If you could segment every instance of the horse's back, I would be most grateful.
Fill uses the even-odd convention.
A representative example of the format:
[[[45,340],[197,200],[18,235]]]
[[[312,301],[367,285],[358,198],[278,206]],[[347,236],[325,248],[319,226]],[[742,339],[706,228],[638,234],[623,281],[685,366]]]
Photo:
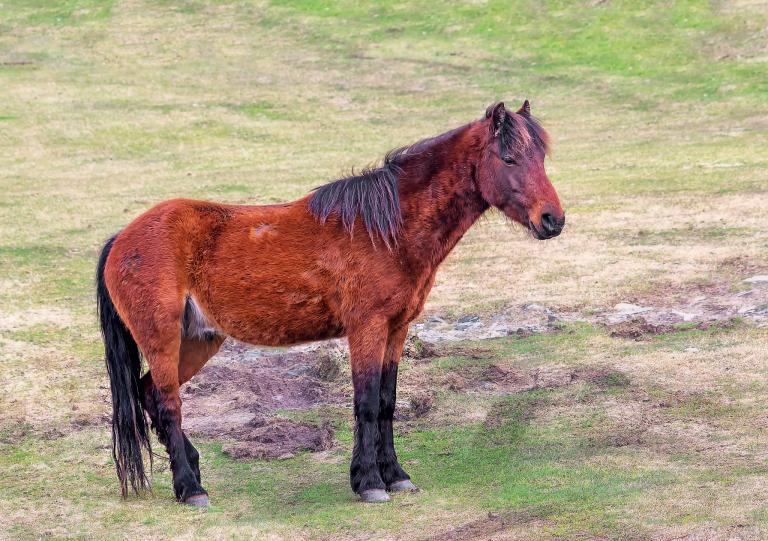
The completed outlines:
[[[216,244],[217,238],[235,216],[245,213],[254,214],[269,214],[280,210],[275,206],[258,207],[221,204],[204,201],[185,199],[174,199],[159,203],[130,222],[115,238],[105,266],[105,283],[119,310],[124,305],[124,311],[132,311],[140,301],[180,312],[183,308],[181,300],[189,291],[195,288],[200,266]]]

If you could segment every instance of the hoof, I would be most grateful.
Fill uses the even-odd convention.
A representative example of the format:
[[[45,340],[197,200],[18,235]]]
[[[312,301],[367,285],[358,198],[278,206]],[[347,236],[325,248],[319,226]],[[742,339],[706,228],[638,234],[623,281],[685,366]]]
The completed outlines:
[[[209,507],[209,499],[207,494],[199,494],[188,497],[183,503],[190,506],[202,508],[205,508]]]
[[[360,493],[360,498],[362,502],[369,503],[377,503],[386,502],[390,500],[390,498],[386,491],[382,489],[370,489],[364,491]]]
[[[409,479],[398,481],[393,483],[387,487],[387,490],[391,492],[415,492],[419,490],[417,486]]]

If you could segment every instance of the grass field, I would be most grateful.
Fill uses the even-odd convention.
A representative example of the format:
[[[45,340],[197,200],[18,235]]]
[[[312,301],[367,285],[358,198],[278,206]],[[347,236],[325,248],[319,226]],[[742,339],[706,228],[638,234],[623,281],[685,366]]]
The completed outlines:
[[[1,0],[0,5],[0,539],[66,538],[387,539],[757,539],[768,537],[768,403],[768,329],[742,320],[703,328],[684,326],[636,341],[611,335],[612,331],[594,323],[566,323],[548,333],[445,347],[434,358],[404,365],[404,397],[431,389],[436,401],[428,415],[399,425],[400,454],[422,491],[374,508],[356,503],[346,481],[351,439],[348,408],[304,411],[335,426],[334,448],[278,461],[235,460],[223,453],[221,440],[201,441],[203,479],[213,501],[208,513],[187,509],[172,501],[167,464],[156,460],[154,493],[121,501],[109,450],[108,387],[94,314],[93,276],[97,252],[106,238],[157,201],[180,196],[235,202],[276,202],[299,197],[313,187],[380,158],[388,149],[467,123],[498,98],[515,105],[527,97],[556,142],[547,167],[569,217],[563,236],[540,244],[493,212],[472,229],[441,269],[426,312],[453,318],[467,313],[488,316],[529,302],[590,315],[622,301],[693,296],[703,291],[745,291],[744,277],[768,273],[768,3],[760,0],[632,2],[626,1],[316,2]],[[525,378],[535,375],[551,383],[528,389],[487,379],[489,367]]]

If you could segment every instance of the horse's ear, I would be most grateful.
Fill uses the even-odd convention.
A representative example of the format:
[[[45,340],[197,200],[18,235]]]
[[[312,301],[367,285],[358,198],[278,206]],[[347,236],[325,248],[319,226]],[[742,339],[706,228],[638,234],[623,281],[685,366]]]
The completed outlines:
[[[531,114],[531,110],[529,101],[526,99],[521,107],[517,112],[519,114],[529,117]]]
[[[486,111],[486,118],[490,118],[492,120],[491,124],[494,137],[498,136],[502,126],[503,126],[507,113],[503,102],[499,102],[488,107]]]

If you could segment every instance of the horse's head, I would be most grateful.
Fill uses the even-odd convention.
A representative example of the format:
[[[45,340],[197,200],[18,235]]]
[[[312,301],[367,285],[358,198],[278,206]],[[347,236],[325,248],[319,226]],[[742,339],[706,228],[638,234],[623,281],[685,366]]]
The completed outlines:
[[[482,196],[487,203],[500,209],[506,216],[528,228],[537,239],[543,240],[559,235],[565,225],[565,216],[557,194],[545,171],[544,161],[548,148],[548,134],[531,115],[527,99],[517,112],[508,111],[502,102],[492,105],[486,110],[486,118],[481,122],[486,128],[483,134],[484,146],[477,172],[477,179]]]

